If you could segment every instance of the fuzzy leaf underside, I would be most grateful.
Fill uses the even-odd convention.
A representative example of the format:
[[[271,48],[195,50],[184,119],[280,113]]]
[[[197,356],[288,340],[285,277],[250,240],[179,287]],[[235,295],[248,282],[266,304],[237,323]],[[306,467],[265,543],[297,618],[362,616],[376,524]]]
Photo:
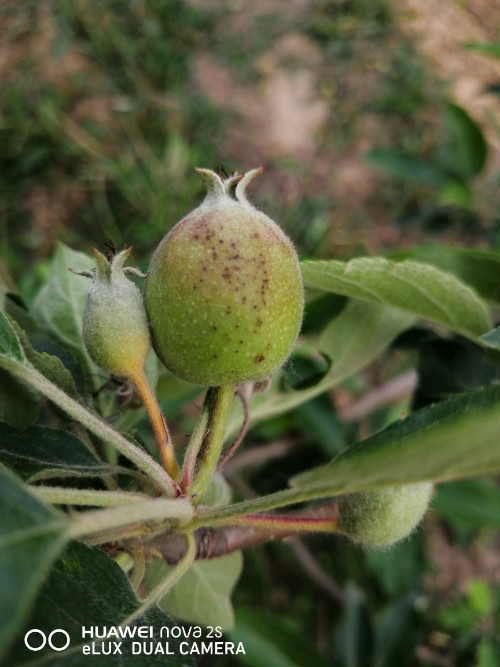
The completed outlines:
[[[202,625],[220,626],[227,631],[234,626],[234,614],[231,602],[231,593],[241,573],[243,561],[241,552],[235,552],[225,556],[209,560],[196,561],[184,576],[163,599],[160,603],[161,608],[167,613],[186,622]],[[168,572],[169,566],[163,561],[155,560],[148,569],[146,576],[146,587],[151,588]]]
[[[22,430],[13,428],[7,424],[0,422],[0,461],[13,470],[24,479],[50,472],[52,476],[73,476],[77,477],[102,475],[111,472],[111,467],[102,465],[98,459],[94,456],[76,436],[67,431],[41,426],[32,426]]]
[[[72,250],[60,242],[57,247],[51,266],[49,281],[38,293],[33,306],[33,314],[46,330],[51,333],[60,344],[74,355],[83,368],[95,373],[95,368],[86,351],[82,334],[82,320],[90,281],[84,277],[73,274],[69,269],[80,270],[91,270],[96,262],[84,253]]]
[[[0,657],[5,653],[15,633],[24,621],[46,574],[63,545],[66,522],[63,516],[43,504],[32,496],[21,482],[9,471],[0,464],[0,587],[2,591],[2,603],[0,607]]]
[[[303,473],[291,479],[291,485],[308,492],[324,490],[326,495],[334,495],[373,488],[424,481],[436,482],[500,472],[500,386],[485,388],[422,409],[392,424],[378,433],[348,449],[327,465]]]
[[[305,261],[300,265],[306,286],[333,292],[341,295],[374,303],[389,305],[445,326],[469,337],[476,338],[491,328],[490,319],[485,304],[473,290],[454,276],[429,265],[408,260],[393,262],[383,258],[376,257],[354,259],[348,262],[332,260]]]
[[[141,667],[146,663],[144,654],[132,654],[131,639],[122,640],[121,653],[106,655],[82,656],[83,645],[92,642],[91,638],[82,639],[82,628],[98,627],[102,633],[102,627],[112,628],[124,624],[132,627],[144,625],[153,628],[154,638],[150,641],[165,643],[165,638],[161,641],[160,628],[171,629],[176,624],[157,607],[152,607],[129,623],[127,619],[137,612],[140,602],[131,588],[126,575],[114,561],[101,551],[77,542],[70,542],[52,569],[49,578],[42,588],[25,629],[36,627],[48,635],[54,628],[62,628],[70,635],[70,645],[65,651],[56,653],[47,647],[36,653],[27,650],[22,639],[23,631],[8,656],[9,664],[23,666],[43,664],[58,667],[77,667],[85,663],[115,667]],[[180,655],[179,640],[168,637],[170,649],[174,655],[168,657],[168,665],[172,667],[195,667],[190,655]],[[146,661],[148,665],[165,665],[165,654],[147,655]],[[98,651],[101,641],[94,639]],[[109,641],[120,641],[115,635]],[[54,639],[63,641],[60,637]]]
[[[481,297],[500,302],[500,252],[492,250],[482,250],[474,248],[460,248],[437,245],[423,245],[408,250],[392,253],[388,256],[389,260],[399,262],[406,260],[411,260],[421,263],[432,265],[441,270],[454,275],[460,280],[476,290]]]

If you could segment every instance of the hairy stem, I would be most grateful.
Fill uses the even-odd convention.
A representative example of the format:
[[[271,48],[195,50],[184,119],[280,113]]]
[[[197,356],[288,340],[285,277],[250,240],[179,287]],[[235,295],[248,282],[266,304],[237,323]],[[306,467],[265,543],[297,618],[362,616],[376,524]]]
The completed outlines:
[[[150,500],[151,498],[145,494],[120,491],[102,491],[91,489],[83,489],[59,487],[39,486],[31,486],[30,489],[33,494],[43,501],[55,504],[82,505],[105,507],[118,506],[135,503],[141,501]]]
[[[185,523],[191,518],[193,511],[191,504],[187,500],[177,499],[158,498],[138,502],[124,506],[86,512],[74,516],[69,525],[67,533],[69,538],[78,539],[104,531],[113,530],[120,527],[140,522],[159,521],[164,521],[168,520]]]
[[[196,553],[196,542],[191,532],[184,535],[185,543],[185,552],[182,558],[173,569],[169,571],[164,580],[157,585],[142,602],[138,609],[121,624],[128,625],[147,611],[153,605],[159,602],[168,592],[182,577],[187,571],[194,561]]]
[[[209,412],[209,418],[206,433],[200,448],[194,479],[188,490],[191,495],[198,494],[200,499],[215,471],[224,440],[225,432],[234,394],[234,385],[229,385],[220,387],[211,387],[207,393],[206,400]]]
[[[281,530],[285,530],[290,533],[301,532],[336,532],[338,529],[338,523],[336,519],[319,517],[307,517],[288,515],[258,514],[250,514],[242,516],[226,518],[211,522],[210,526],[222,526],[226,525],[245,526],[264,529]]]
[[[177,461],[175,457],[172,441],[163,415],[156,397],[152,391],[142,367],[137,372],[131,375],[131,379],[135,386],[148,413],[158,445],[163,466],[166,471],[174,481],[179,481],[179,469]]]
[[[245,515],[258,513],[314,499],[320,498],[331,497],[332,494],[327,491],[321,490],[305,491],[301,489],[291,488],[253,499],[244,501],[223,507],[199,511],[189,524],[189,529],[197,529],[204,526],[220,525],[222,521],[227,524],[232,523],[237,518]]]
[[[271,521],[264,519],[266,525],[258,526],[258,520],[249,519],[244,525],[227,525],[219,527],[204,527],[196,530],[194,534],[196,542],[196,559],[210,559],[230,553],[234,551],[256,546],[270,541],[288,538],[304,532],[311,532],[311,527],[321,530],[325,528],[327,532],[336,532],[336,523],[338,516],[338,510],[335,502],[328,501],[314,506],[296,510],[291,522],[287,516],[273,516]],[[148,537],[140,543],[147,553],[159,552],[170,563],[176,563],[184,555],[184,543],[180,534],[172,533],[165,533]]]
[[[192,434],[185,454],[181,480],[181,490],[187,494],[195,473],[197,459],[201,448],[207,433],[210,415],[209,410],[209,405],[210,401],[207,398],[207,393],[194,430]]]
[[[0,365],[20,379],[24,381],[47,397],[71,417],[130,460],[154,482],[162,492],[171,497],[176,497],[178,490],[177,485],[157,462],[151,458],[148,454],[125,438],[97,416],[89,411],[81,404],[70,397],[66,393],[31,366],[8,359],[1,358]]]

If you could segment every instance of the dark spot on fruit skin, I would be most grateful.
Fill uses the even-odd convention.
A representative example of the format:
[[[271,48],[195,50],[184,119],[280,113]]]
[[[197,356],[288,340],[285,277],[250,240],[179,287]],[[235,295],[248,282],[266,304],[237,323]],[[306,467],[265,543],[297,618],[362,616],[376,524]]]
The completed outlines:
[[[216,325],[212,325],[212,330],[216,331],[217,330],[217,326]]]
[[[224,242],[224,240],[223,239],[219,239],[219,244],[223,244]]]
[[[243,344],[244,341],[241,339],[239,341],[240,344]]]
[[[213,358],[217,359],[215,358],[218,358],[218,356],[219,355],[215,354],[214,353]]]
[[[261,318],[259,317],[258,316],[256,323],[258,327],[262,326],[263,322]]]
[[[244,295],[242,298],[242,303],[246,303],[247,299],[246,295],[245,297]]]
[[[228,258],[231,260],[236,260],[241,256],[238,253],[232,256]]]
[[[264,361],[265,357],[261,352],[254,357],[254,363],[258,364]]]
[[[235,242],[231,242],[231,248],[234,248],[232,249],[236,248],[236,246]]]
[[[226,308],[226,314],[231,314],[231,307],[229,304]]]

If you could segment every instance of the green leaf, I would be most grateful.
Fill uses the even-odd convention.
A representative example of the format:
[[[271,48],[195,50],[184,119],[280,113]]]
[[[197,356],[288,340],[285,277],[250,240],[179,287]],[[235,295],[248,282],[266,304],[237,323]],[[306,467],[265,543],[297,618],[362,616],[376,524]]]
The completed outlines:
[[[319,337],[319,349],[333,362],[328,375],[334,374],[343,379],[356,372],[365,365],[367,361],[379,355],[390,341],[394,339],[399,333],[412,325],[416,318],[402,311],[383,304],[377,305],[355,301],[350,301],[340,316],[332,321],[324,330]]]
[[[33,426],[23,430],[18,430],[4,423],[0,423],[0,461],[12,469],[24,480],[43,472],[45,477],[71,476],[78,477],[98,476],[110,472],[110,468],[102,465],[76,436],[69,432],[52,428],[40,426]]]
[[[187,622],[198,624],[202,626],[220,626],[225,630],[231,629],[234,625],[234,614],[230,597],[233,589],[241,573],[243,557],[240,551],[228,555],[208,560],[195,561],[183,577],[161,601],[160,606],[168,614]],[[158,581],[164,578],[168,571],[169,567],[163,560],[157,559],[147,568],[145,582],[148,591],[152,589]]]
[[[424,408],[395,423],[345,451],[328,465],[301,474],[291,479],[291,485],[307,492],[313,491],[333,495],[380,487],[428,480],[437,482],[500,471],[500,387],[495,386],[487,389],[482,389]]]
[[[4,654],[17,631],[29,612],[37,592],[53,561],[63,546],[65,523],[63,516],[50,509],[32,496],[14,475],[0,465],[0,588],[2,592],[2,603],[0,607],[0,657]]]
[[[495,251],[461,248],[437,245],[416,247],[410,250],[391,253],[387,258],[393,261],[399,261],[410,259],[423,263],[430,264],[447,272],[453,274],[462,281],[475,289],[484,299],[490,299],[500,302],[500,253]]]
[[[409,655],[413,655],[417,646],[422,640],[421,632],[418,624],[419,620],[415,612],[415,599],[411,596],[407,596],[394,602],[380,614],[376,621],[375,636],[375,649],[372,663],[379,667],[392,667],[396,665],[404,665]]]
[[[225,478],[221,473],[216,471],[212,477],[203,495],[203,498],[201,504],[213,507],[218,507],[227,505],[231,502],[232,496],[232,490]]]
[[[271,390],[264,394],[254,396],[251,403],[250,420],[251,424],[286,412],[337,385],[346,378],[360,370],[373,359],[379,356],[400,333],[411,326],[415,320],[414,316],[401,310],[392,308],[382,304],[378,305],[357,301],[349,301],[345,308],[331,322],[321,335],[319,342],[320,348],[332,361],[326,374],[315,384],[306,388],[291,391],[281,389],[279,377],[274,378]],[[238,406],[235,410],[226,433],[227,438],[233,437],[241,425],[241,413]]]
[[[449,103],[445,106],[444,122],[447,139],[444,156],[444,161],[451,172],[468,179],[472,178],[478,175],[485,165],[488,151],[487,143],[479,126],[466,112],[462,107]]]
[[[366,601],[365,594],[354,584],[350,582],[346,587],[345,596],[345,604],[337,638],[338,649],[345,667],[362,667],[371,663],[371,658],[373,647],[373,631]]]
[[[368,567],[377,579],[378,584],[387,595],[393,598],[410,590],[418,583],[422,567],[420,554],[421,548],[421,538],[417,533],[413,533],[409,538],[403,540],[392,546],[390,550],[372,549],[366,549],[365,556]],[[449,485],[443,485],[444,489]]]
[[[92,398],[87,391],[84,372],[82,368],[76,361],[70,353],[65,350],[58,344],[43,338],[29,337],[28,341],[35,352],[41,355],[47,355],[50,357],[54,357],[62,362],[63,368],[60,373],[64,373],[66,378],[66,371],[69,372],[77,392],[76,398],[80,397],[87,406],[91,404]],[[42,366],[38,369],[42,372]]]
[[[43,375],[59,387],[66,393],[76,400],[81,401],[81,397],[76,387],[74,379],[69,371],[58,357],[42,352],[36,351],[29,342],[25,333],[14,321],[13,325],[27,360]]]
[[[432,163],[409,154],[391,150],[384,150],[380,149],[370,151],[365,154],[364,158],[369,165],[382,169],[392,176],[398,179],[424,185],[439,186],[443,186],[450,181],[450,176],[442,169],[438,166]]]
[[[329,664],[319,652],[314,644],[301,630],[298,626],[285,616],[271,615],[260,610],[238,609],[236,613],[236,623],[234,628],[229,634],[230,639],[235,643],[242,642],[246,654],[239,657],[240,663],[253,667],[261,667],[266,664],[275,667],[325,667]]]
[[[0,368],[5,368],[15,376],[38,390],[57,405],[63,411],[122,454],[135,464],[141,470],[147,474],[155,481],[159,488],[170,494],[172,493],[172,482],[165,478],[164,470],[145,452],[112,428],[102,419],[98,417],[79,402],[67,395],[56,385],[42,375],[29,364],[21,364],[20,362],[0,357]]]
[[[409,260],[396,263],[382,258],[360,258],[345,262],[333,260],[305,261],[300,265],[306,285],[374,303],[383,303],[403,310],[444,325],[458,332],[474,338],[486,332],[491,326],[486,306],[473,290],[453,276],[426,264],[422,264]]]
[[[500,327],[496,327],[496,328],[488,332],[480,337],[480,340],[488,347],[495,349],[500,350]]]
[[[417,368],[418,384],[413,399],[413,408],[421,407],[438,400],[493,384],[500,380],[500,366],[488,362],[488,353],[483,347],[467,339],[461,337],[449,338],[442,338],[431,333],[423,333],[422,339],[417,342],[418,358]]]
[[[496,483],[489,479],[469,479],[451,483],[438,487],[432,503],[434,512],[456,524],[477,530],[483,527],[493,527],[500,528],[500,497]]]
[[[19,341],[15,331],[9,319],[3,311],[0,311],[0,356],[19,362],[24,363],[24,355]]]
[[[43,332],[39,325],[29,312],[26,306],[17,294],[10,293],[6,295],[5,304],[5,312],[11,320],[15,320],[30,337],[34,335],[39,336],[43,335]]]
[[[16,379],[4,369],[0,367],[0,421],[6,422],[15,427],[22,428],[37,422],[40,411],[40,402],[38,393],[30,388],[28,384],[22,382]]]
[[[451,180],[439,189],[438,198],[439,204],[443,206],[457,206],[465,208],[473,206],[473,195],[471,189],[467,184],[455,180]]]
[[[500,660],[500,644],[491,639],[483,638],[477,648],[476,661],[476,667],[498,667]]]
[[[470,579],[467,583],[467,596],[470,607],[478,616],[485,616],[493,611],[494,602],[492,592],[487,583],[479,579]]]
[[[84,368],[94,372],[95,368],[87,354],[82,335],[82,326],[83,314],[90,282],[87,278],[73,274],[69,269],[80,270],[89,270],[94,268],[95,262],[88,256],[80,252],[74,251],[59,242],[52,264],[48,283],[41,289],[36,298],[33,307],[33,313],[47,331],[51,333],[60,344],[70,352]]]
[[[91,642],[91,638],[82,639],[82,628],[98,627],[102,634],[102,627],[113,628],[123,624],[132,626],[152,626],[154,638],[146,641],[161,642],[165,646],[165,635],[160,637],[160,628],[171,629],[175,624],[157,606],[141,614],[130,623],[126,620],[140,609],[140,602],[132,590],[126,576],[119,566],[102,551],[88,547],[78,542],[71,542],[55,565],[35,604],[32,615],[8,657],[8,664],[19,666],[41,664],[57,667],[77,667],[83,664],[101,664],[111,667],[142,667],[146,665],[168,665],[172,667],[195,667],[191,657],[180,654],[179,641],[169,636],[169,648],[175,654],[166,658],[163,654],[150,655],[132,654],[132,639],[122,640],[112,636],[110,641],[123,641],[120,647],[121,653],[98,657],[84,656],[81,651],[84,645]],[[47,635],[56,628],[64,629],[70,636],[70,645],[66,651],[55,653],[47,646],[36,654],[27,650],[23,640],[25,631],[32,628],[38,628]],[[53,639],[62,642],[65,637],[59,636]],[[98,649],[102,642],[94,640]]]

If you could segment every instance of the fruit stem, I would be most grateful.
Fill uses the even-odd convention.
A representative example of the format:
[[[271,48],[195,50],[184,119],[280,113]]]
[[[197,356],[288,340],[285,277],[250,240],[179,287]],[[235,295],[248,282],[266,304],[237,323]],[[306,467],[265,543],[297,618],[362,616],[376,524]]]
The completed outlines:
[[[180,473],[178,464],[174,453],[172,441],[166,423],[155,395],[152,391],[142,367],[129,376],[134,384],[148,413],[159,448],[162,465],[165,470],[175,482],[179,481]]]
[[[200,502],[203,494],[215,470],[224,441],[225,432],[234,394],[234,384],[217,387],[210,387],[205,398],[205,404],[207,408],[209,417],[205,435],[201,443],[194,479],[189,488],[189,495],[199,494],[195,502]]]
[[[70,416],[81,424],[104,442],[112,447],[135,464],[163,493],[170,497],[177,496],[177,486],[159,464],[146,452],[129,441],[93,413],[87,410],[84,405],[73,399],[58,386],[53,383],[26,362],[0,357],[0,366],[40,392]],[[137,474],[132,469],[128,474]]]
[[[247,393],[239,391],[241,392],[237,392],[243,407],[244,415],[243,422],[239,432],[235,440],[220,460],[216,469],[221,470],[227,462],[234,454],[244,438],[248,429],[250,417],[249,399]]]
[[[205,439],[209,422],[210,412],[209,408],[210,398],[209,394],[207,393],[199,416],[194,430],[192,434],[185,454],[180,486],[183,492],[187,493],[192,482],[195,472],[198,455]]]
[[[286,530],[292,532],[338,532],[338,523],[336,519],[324,517],[305,517],[289,515],[269,514],[248,514],[239,517],[227,518],[212,522],[212,526],[232,525],[249,527],[261,529],[282,530]]]

